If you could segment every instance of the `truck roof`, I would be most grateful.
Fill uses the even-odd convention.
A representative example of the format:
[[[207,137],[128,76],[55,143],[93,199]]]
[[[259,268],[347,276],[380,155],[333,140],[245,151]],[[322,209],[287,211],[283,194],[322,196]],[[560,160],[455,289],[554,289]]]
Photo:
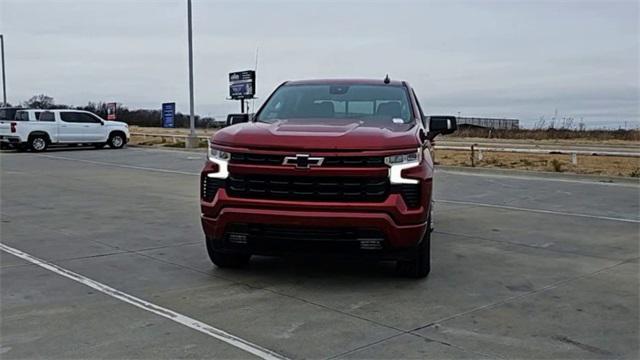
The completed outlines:
[[[379,79],[316,79],[298,80],[288,81],[284,84],[289,85],[385,85],[384,81],[384,77]],[[385,84],[387,85],[396,86],[403,86],[404,82],[400,80],[390,80],[389,84]]]

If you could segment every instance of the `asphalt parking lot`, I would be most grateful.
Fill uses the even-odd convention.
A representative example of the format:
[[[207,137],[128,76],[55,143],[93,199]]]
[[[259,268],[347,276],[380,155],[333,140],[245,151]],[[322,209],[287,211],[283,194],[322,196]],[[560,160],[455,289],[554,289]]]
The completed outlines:
[[[199,221],[198,174],[204,158],[202,153],[129,148],[120,151],[69,149],[42,154],[5,152],[1,153],[1,244],[135,297],[231,334],[249,343],[290,358],[638,358],[638,251],[640,227],[639,204],[640,188],[637,183],[608,183],[579,178],[527,176],[505,173],[440,170],[436,182],[436,230],[432,239],[432,272],[427,279],[419,281],[395,277],[392,264],[315,259],[255,258],[246,270],[217,270],[207,259]],[[26,358],[244,358],[253,356],[235,342],[226,341],[154,312],[5,251],[0,251],[0,356],[5,359]]]

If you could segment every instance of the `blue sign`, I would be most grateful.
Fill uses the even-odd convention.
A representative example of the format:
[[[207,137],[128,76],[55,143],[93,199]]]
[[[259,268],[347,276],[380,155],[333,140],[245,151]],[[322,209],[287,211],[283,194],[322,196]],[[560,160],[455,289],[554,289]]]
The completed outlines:
[[[163,103],[162,106],[162,127],[165,128],[174,128],[175,126],[174,120],[175,118],[175,103]]]

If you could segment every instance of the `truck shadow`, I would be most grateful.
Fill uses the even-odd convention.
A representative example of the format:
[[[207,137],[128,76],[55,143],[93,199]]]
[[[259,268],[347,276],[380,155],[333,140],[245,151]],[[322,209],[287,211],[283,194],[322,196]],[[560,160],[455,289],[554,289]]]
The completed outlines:
[[[278,279],[283,280],[305,279],[314,278],[320,279],[337,278],[358,278],[367,279],[400,278],[395,269],[395,261],[380,261],[369,259],[347,258],[323,255],[288,255],[280,257],[253,256],[249,264],[241,269],[229,269],[213,268],[216,274],[232,275],[236,278],[246,276],[253,278],[259,278],[264,275],[272,280]]]

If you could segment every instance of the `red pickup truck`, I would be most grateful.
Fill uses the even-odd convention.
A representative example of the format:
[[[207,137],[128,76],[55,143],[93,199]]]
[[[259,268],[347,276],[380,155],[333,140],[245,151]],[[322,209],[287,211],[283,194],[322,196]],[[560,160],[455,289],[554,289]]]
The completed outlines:
[[[220,267],[237,267],[246,264],[252,255],[279,255],[299,252],[316,254],[329,253],[397,261],[397,269],[402,275],[418,278],[427,276],[430,270],[430,243],[433,181],[432,140],[437,134],[448,134],[456,130],[456,118],[451,116],[425,116],[413,90],[407,82],[386,80],[310,80],[285,82],[276,89],[253,117],[243,113],[230,116],[232,124],[212,136],[206,163],[201,173],[201,217],[208,253],[213,263]]]

